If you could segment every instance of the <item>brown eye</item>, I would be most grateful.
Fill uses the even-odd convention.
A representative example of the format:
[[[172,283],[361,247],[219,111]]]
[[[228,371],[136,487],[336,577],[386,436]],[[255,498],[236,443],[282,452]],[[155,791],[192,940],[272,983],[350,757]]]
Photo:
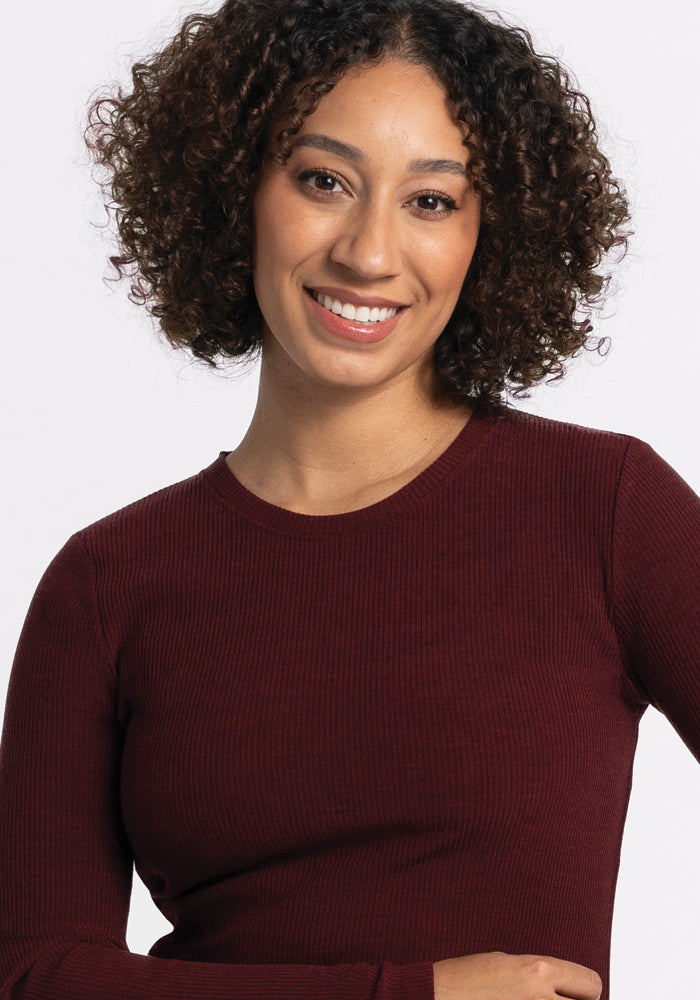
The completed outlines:
[[[440,206],[441,200],[435,196],[429,195],[424,195],[417,199],[418,206],[424,210],[433,211],[438,211]]]
[[[337,182],[334,177],[329,175],[317,174],[314,179],[314,185],[317,189],[327,191],[333,190]]]
[[[298,179],[305,185],[316,191],[324,193],[333,194],[338,193],[344,189],[341,181],[337,176],[327,171],[316,169],[303,172]]]
[[[456,203],[446,195],[430,192],[417,196],[412,202],[419,210],[425,214],[444,215],[456,209]]]

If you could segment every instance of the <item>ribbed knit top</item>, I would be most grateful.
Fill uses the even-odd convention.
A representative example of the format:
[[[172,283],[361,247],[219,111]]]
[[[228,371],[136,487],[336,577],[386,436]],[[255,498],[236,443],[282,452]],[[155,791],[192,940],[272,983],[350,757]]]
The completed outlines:
[[[433,1000],[432,961],[482,951],[547,954],[588,965],[607,979],[613,899],[639,719],[649,701],[665,712],[693,752],[700,753],[700,500],[650,447],[632,438],[510,412],[500,418],[476,415],[435,463],[391,497],[352,513],[316,517],[283,510],[254,496],[233,477],[222,455],[201,473],[111,515],[71,537],[44,575],[26,619],[10,684],[0,767],[0,997],[21,1000]],[[124,938],[133,863],[174,929],[143,956],[128,953]]]

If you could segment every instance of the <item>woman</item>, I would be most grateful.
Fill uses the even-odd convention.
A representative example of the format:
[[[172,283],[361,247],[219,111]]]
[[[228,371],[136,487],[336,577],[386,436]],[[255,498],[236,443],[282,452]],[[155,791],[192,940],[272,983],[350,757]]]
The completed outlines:
[[[598,270],[602,253],[624,242],[625,202],[597,145],[587,106],[553,62],[535,57],[526,37],[449,1],[299,2],[227,4],[212,17],[190,19],[168,50],[135,71],[134,93],[96,107],[92,143],[112,175],[123,251],[115,261],[159,319],[167,336],[202,358],[262,351],[259,403],[244,441],[201,473],[91,526],[70,539],[41,582],[21,640],[9,697],[2,763],[3,995],[10,997],[321,997],[459,999],[605,996],[614,883],[638,720],[650,699],[665,711],[692,747],[700,747],[700,693],[697,686],[699,541],[698,499],[648,447],[633,439],[528,417],[502,406],[503,391],[553,375],[590,337],[585,310],[605,287]],[[132,862],[175,929],[144,957],[127,954],[123,939]]]

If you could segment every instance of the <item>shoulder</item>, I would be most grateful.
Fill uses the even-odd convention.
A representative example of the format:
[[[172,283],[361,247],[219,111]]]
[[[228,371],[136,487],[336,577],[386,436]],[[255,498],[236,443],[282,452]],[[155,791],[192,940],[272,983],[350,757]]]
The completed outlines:
[[[497,419],[490,458],[515,482],[525,486],[532,495],[552,494],[562,500],[565,496],[573,502],[585,500],[587,504],[603,504],[604,508],[620,512],[647,507],[659,508],[660,497],[675,503],[697,505],[697,498],[691,488],[650,444],[633,435],[555,420],[517,410],[509,410]]]
[[[614,487],[619,480],[629,453],[639,451],[653,453],[651,447],[632,435],[547,418],[520,410],[509,409],[495,419],[493,445],[500,461],[508,464],[513,470],[520,468],[531,476],[541,477],[545,480],[566,476],[576,479],[593,479]]]
[[[515,409],[507,409],[496,420],[499,430],[503,436],[519,446],[525,443],[537,448],[538,453],[547,454],[555,450],[564,454],[570,452],[599,452],[609,454],[623,455],[632,442],[644,443],[631,435],[606,429],[601,429],[558,420]]]
[[[220,456],[211,466],[187,478],[155,491],[103,517],[79,530],[70,540],[98,556],[111,552],[123,556],[131,552],[145,556],[157,549],[162,553],[163,547],[169,544],[184,544],[185,540],[214,519],[220,506],[209,484],[209,471],[222,462]]]
[[[211,466],[192,476],[154,492],[115,511],[72,534],[48,565],[35,592],[28,617],[32,630],[40,629],[42,622],[53,622],[57,630],[84,628],[91,635],[96,635],[112,661],[127,631],[156,608],[159,615],[168,602],[187,603],[180,591],[201,593],[202,581],[212,576],[211,568],[216,562],[234,519],[210,486],[209,471],[223,464],[221,456]]]

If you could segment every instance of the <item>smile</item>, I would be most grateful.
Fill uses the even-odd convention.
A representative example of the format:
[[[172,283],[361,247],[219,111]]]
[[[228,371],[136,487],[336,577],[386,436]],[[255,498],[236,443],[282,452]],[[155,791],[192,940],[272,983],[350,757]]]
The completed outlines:
[[[397,314],[399,308],[385,308],[362,306],[356,306],[350,303],[345,303],[324,294],[317,293],[313,289],[309,289],[311,296],[325,309],[349,321],[371,325],[393,317]]]

